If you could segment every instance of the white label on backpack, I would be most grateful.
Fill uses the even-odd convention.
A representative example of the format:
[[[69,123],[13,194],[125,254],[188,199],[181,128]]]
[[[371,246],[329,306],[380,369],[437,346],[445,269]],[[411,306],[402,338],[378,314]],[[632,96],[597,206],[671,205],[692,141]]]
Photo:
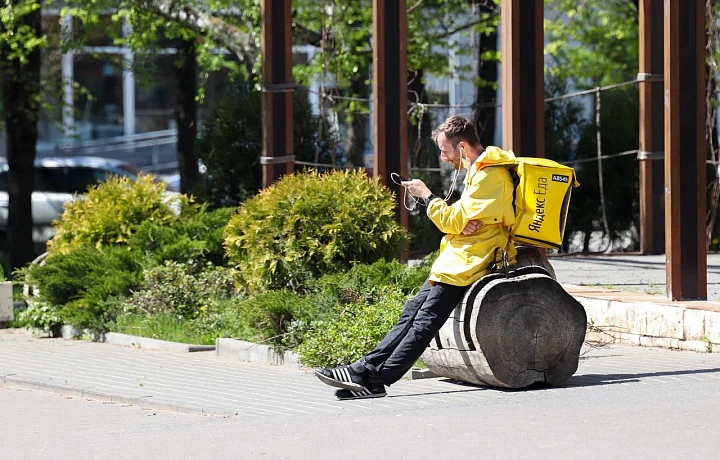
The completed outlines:
[[[558,182],[569,183],[569,176],[554,174],[552,176],[552,181]]]

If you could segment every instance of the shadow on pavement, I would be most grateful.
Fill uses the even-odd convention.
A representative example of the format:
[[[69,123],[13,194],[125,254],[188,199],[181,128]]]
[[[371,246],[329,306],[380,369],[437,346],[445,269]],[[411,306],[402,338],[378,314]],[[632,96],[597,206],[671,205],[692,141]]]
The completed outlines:
[[[405,397],[439,395],[443,395],[474,392],[492,390],[502,392],[510,392],[527,391],[560,388],[566,388],[621,384],[626,383],[635,383],[640,382],[642,378],[667,377],[713,373],[720,373],[720,368],[712,368],[708,369],[681,370],[673,371],[664,371],[632,374],[628,373],[623,374],[619,373],[611,374],[587,374],[574,376],[564,384],[559,386],[552,386],[541,383],[535,384],[525,388],[517,389],[500,388],[485,386],[471,384],[446,378],[439,379],[438,382],[446,383],[450,384],[447,391],[443,391],[421,392],[409,394],[400,394],[388,396],[394,398]]]

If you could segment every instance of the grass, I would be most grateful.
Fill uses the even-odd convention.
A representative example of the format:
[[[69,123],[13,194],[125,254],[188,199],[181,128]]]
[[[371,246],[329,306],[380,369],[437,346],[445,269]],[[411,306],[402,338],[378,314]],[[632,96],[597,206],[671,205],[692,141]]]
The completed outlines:
[[[215,338],[200,334],[192,329],[190,322],[168,315],[158,315],[150,317],[132,317],[126,316],[121,319],[114,329],[115,331],[136,336],[151,338],[174,342],[202,345],[210,345],[215,343]]]

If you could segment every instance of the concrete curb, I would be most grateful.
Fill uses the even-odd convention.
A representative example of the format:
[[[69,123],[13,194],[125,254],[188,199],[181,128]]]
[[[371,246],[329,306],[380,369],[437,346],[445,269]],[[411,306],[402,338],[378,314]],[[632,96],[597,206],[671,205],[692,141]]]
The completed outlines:
[[[587,334],[587,339],[593,341],[687,350],[699,352],[720,352],[720,309],[715,302],[668,302],[637,295],[637,300],[616,298],[610,291],[584,294],[576,292],[570,287],[569,291],[585,308],[590,325]]]
[[[262,364],[285,366],[301,367],[298,354],[294,352],[287,351],[282,354],[278,353],[269,346],[230,338],[218,338],[216,341],[216,353],[218,357],[236,359],[243,361]]]
[[[216,341],[216,353],[218,357],[236,359],[243,361],[261,364],[284,366],[291,366],[297,368],[305,367],[300,362],[299,355],[295,352],[287,351],[282,354],[276,352],[270,346],[229,338],[218,338]],[[414,380],[440,377],[427,369],[411,368],[402,378]]]
[[[186,353],[191,352],[196,352],[215,351],[216,345],[197,345],[166,341],[150,338],[141,337],[118,333],[111,332],[104,334],[104,342],[118,345],[131,346],[144,349],[160,350],[172,352]]]
[[[139,406],[144,409],[161,410],[196,415],[207,415],[220,416],[235,415],[230,413],[209,411],[204,409],[172,404],[154,402],[151,397],[135,397],[119,396],[107,393],[84,389],[80,389],[67,386],[16,378],[9,376],[5,376],[0,382],[1,386],[33,390],[45,391],[65,396],[83,398],[105,402],[109,402]]]

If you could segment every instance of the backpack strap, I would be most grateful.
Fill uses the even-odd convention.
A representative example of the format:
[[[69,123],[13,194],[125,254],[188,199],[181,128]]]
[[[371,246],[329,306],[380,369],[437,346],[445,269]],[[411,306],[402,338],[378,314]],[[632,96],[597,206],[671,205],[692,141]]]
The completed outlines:
[[[517,213],[515,201],[516,201],[517,189],[520,183],[520,178],[516,170],[512,167],[507,167],[508,170],[511,176],[513,183],[513,198],[512,202],[513,208],[513,213],[515,214]]]

